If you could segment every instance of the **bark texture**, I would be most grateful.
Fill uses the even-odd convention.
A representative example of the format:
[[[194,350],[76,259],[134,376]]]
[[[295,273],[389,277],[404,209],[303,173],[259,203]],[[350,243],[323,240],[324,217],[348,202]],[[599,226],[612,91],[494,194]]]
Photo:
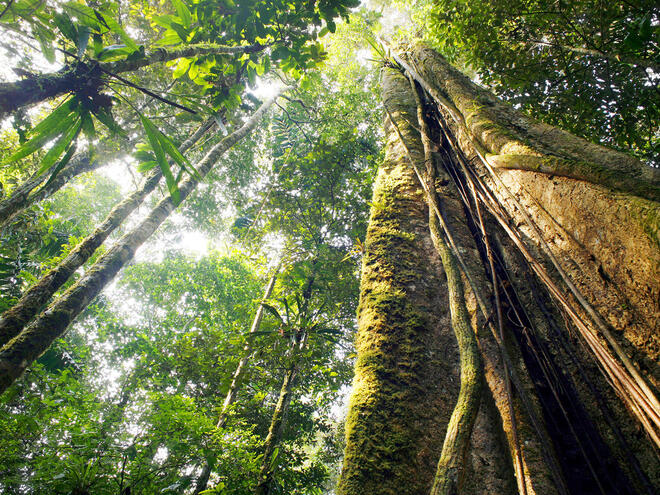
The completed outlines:
[[[598,177],[564,177],[522,170],[496,169],[497,176],[489,176],[482,160],[473,160],[475,169],[484,176],[491,192],[519,228],[522,237],[531,241],[530,250],[536,248],[539,260],[551,260],[548,270],[558,286],[565,282],[575,286],[578,291],[571,290],[577,312],[588,328],[584,336],[601,334],[612,348],[615,357],[634,379],[635,385],[648,399],[650,418],[656,417],[654,426],[646,427],[647,431],[659,430],[657,393],[652,385],[657,385],[660,276],[660,252],[658,238],[658,218],[660,207],[657,203],[625,193],[613,193],[616,186],[607,180],[595,185]],[[593,169],[617,170],[621,181],[643,179],[652,185],[658,172],[647,167],[640,169],[624,155],[586,142],[580,147],[578,138],[557,129],[547,127],[524,117],[475,86],[449,66],[438,54],[423,48],[413,50],[414,59],[423,61],[419,66],[421,76],[439,91],[441,98],[465,112],[489,96],[493,110],[488,115],[502,128],[528,134],[530,151],[542,158],[571,153],[572,159],[591,162]],[[486,146],[490,140],[479,126],[461,126],[453,122],[458,137],[465,132],[460,148],[474,157],[480,142]],[[472,95],[472,105],[467,102],[467,95]],[[494,163],[490,156],[485,165]],[[447,114],[447,123],[454,119]],[[450,114],[445,106],[441,111]],[[646,379],[653,383],[649,388]]]
[[[377,175],[363,265],[356,345],[358,352],[353,392],[346,425],[347,443],[338,494],[347,495],[368,493],[381,494],[409,494],[430,493],[448,422],[457,400],[459,388],[459,353],[450,322],[449,305],[442,265],[430,237],[425,197],[396,132],[391,125],[386,125],[387,141],[386,158]],[[506,457],[504,434],[493,405],[492,397],[487,393],[477,418],[468,460],[465,490],[471,493],[514,493],[515,485]],[[423,164],[424,154],[419,135],[412,124],[417,121],[415,104],[407,78],[389,69],[383,76],[383,99],[401,131],[412,159]],[[452,221],[457,212],[453,203],[446,206]]]
[[[135,252],[155,231],[176,207],[169,196],[160,201],[147,217],[132,230],[126,234],[94,264],[80,280],[70,288],[20,333],[6,344],[0,351],[0,393],[4,392],[25,370],[38,357],[58,338],[62,335],[73,320],[101,291],[133,256]],[[201,178],[208,174],[222,154],[253,130],[263,115],[279,95],[266,101],[244,125],[214,146],[196,166]],[[198,178],[191,176],[179,186],[181,202],[194,190],[198,183]]]
[[[467,304],[476,329],[488,386],[474,429],[466,483],[461,493],[582,494],[657,493],[660,477],[653,440],[658,373],[658,335],[660,279],[658,176],[635,159],[588,142],[524,116],[474,84],[426,47],[413,47],[398,58],[399,70],[414,76],[426,91],[427,109],[436,125],[432,132],[437,157],[449,169],[450,179],[439,176],[434,186],[441,196],[461,256]],[[458,360],[448,352],[455,344],[448,338],[444,280],[427,233],[423,197],[390,127],[386,127],[387,155],[377,177],[363,265],[358,323],[356,376],[346,426],[347,444],[338,494],[429,493],[432,471],[426,456],[440,458],[437,437],[443,438],[456,388],[447,377],[456,377]],[[383,99],[401,128],[414,162],[424,162],[413,113],[400,76],[386,68],[383,83]],[[503,469],[480,472],[474,453],[503,461]],[[490,414],[489,424],[499,442],[483,442],[483,414]],[[489,319],[501,314],[501,332]],[[499,472],[501,484],[483,488],[495,478]],[[433,358],[440,348],[444,359]]]

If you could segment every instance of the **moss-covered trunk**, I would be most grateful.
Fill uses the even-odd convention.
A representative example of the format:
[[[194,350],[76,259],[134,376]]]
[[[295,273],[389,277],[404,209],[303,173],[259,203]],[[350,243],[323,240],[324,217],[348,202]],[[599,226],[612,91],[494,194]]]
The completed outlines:
[[[459,354],[451,323],[445,274],[430,235],[426,199],[407,156],[406,147],[413,161],[424,164],[424,150],[416,129],[416,105],[407,79],[395,71],[387,70],[383,78],[383,100],[401,133],[405,148],[391,123],[386,122],[387,147],[385,159],[376,180],[363,264],[358,322],[356,375],[346,426],[347,444],[338,493],[343,495],[372,494],[416,494],[429,493],[440,457],[448,423],[458,397],[459,387]],[[477,418],[466,462],[465,493],[515,493],[515,484],[504,447],[506,440],[491,394],[485,393]],[[477,252],[466,230],[461,207],[453,196],[443,197],[444,207],[462,253],[472,256]]]
[[[500,456],[507,466],[496,472],[516,475],[517,488],[510,482],[488,488],[487,493],[656,493],[660,476],[652,439],[658,430],[656,396],[660,278],[658,175],[635,160],[527,118],[468,80],[431,50],[418,46],[397,58],[403,64],[395,70],[413,75],[425,90],[428,117],[434,121],[433,138],[438,157],[452,179],[438,178],[435,189],[443,195],[462,259],[468,300],[483,357],[489,392],[481,406],[494,411],[487,423],[504,443],[485,450]],[[443,360],[432,360],[434,346],[449,334],[443,323],[444,281],[429,250],[421,192],[389,128],[387,155],[376,182],[363,271],[354,389],[347,421],[347,445],[340,494],[376,493],[429,493],[430,468],[419,460],[438,455],[438,436],[442,439],[455,384],[445,382],[458,368],[458,362],[445,353]],[[383,84],[384,99],[402,130],[414,161],[424,162],[410,105],[413,96],[405,95],[401,79],[388,69]],[[493,472],[479,472],[473,458],[484,443],[478,418],[473,435],[468,479],[463,493],[479,493],[479,488],[493,481]],[[496,330],[496,315],[502,315],[501,331]]]

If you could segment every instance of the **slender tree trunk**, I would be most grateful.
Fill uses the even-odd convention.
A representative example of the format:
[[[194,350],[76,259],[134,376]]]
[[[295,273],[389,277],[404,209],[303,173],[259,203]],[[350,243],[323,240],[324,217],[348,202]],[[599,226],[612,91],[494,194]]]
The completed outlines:
[[[12,191],[12,195],[0,203],[0,228],[7,224],[13,218],[27,207],[51,196],[60,189],[73,178],[83,173],[97,169],[102,164],[97,160],[91,160],[88,153],[79,153],[74,156],[69,164],[60,171],[51,183],[43,187],[33,194],[32,192],[49,178],[49,174],[45,173],[32,177]]]
[[[149,194],[156,188],[162,176],[161,168],[155,168],[149,174],[140,188],[132,193],[114,207],[103,222],[96,228],[94,232],[81,241],[59,264],[48,272],[35,284],[26,291],[15,305],[4,313],[0,319],[0,346],[4,345],[11,339],[20,333],[24,327],[68,280],[76,270],[89,260],[96,250],[122,223],[129,215],[135,211]],[[213,125],[213,119],[205,123],[187,140],[182,145],[179,151],[184,152],[200,139]]]
[[[263,316],[263,302],[270,298],[276,282],[281,267],[282,259],[278,264],[275,268],[266,288],[261,302],[258,306],[243,349],[243,356],[240,360],[232,376],[231,383],[226,395],[217,423],[216,428],[221,430],[225,425],[229,409],[236,399],[237,392],[252,351],[252,345],[251,338],[259,330]],[[193,493],[197,495],[206,489],[212,469],[211,463],[207,461],[203,467]]]
[[[299,369],[300,354],[306,349],[309,335],[307,329],[310,322],[305,321],[308,316],[308,310],[311,299],[318,266],[318,259],[316,256],[312,263],[312,271],[306,279],[302,293],[302,304],[295,322],[301,327],[294,329],[295,335],[285,359],[290,363],[287,367],[276,406],[271,421],[268,433],[263,445],[263,455],[258,482],[255,491],[255,495],[266,495],[270,494],[274,471],[275,451],[282,439],[286,422],[287,411],[293,396],[293,389]]]
[[[256,52],[264,49],[262,45],[224,46],[212,44],[199,44],[188,46],[184,48],[164,49],[158,49],[144,57],[129,61],[121,61],[110,63],[82,62],[66,67],[55,73],[39,75],[15,82],[5,83],[0,83],[0,120],[17,109],[85,88],[98,88],[103,84],[103,75],[118,74],[133,71],[156,63],[160,63],[186,57],[193,57],[211,54],[239,54]]]
[[[264,442],[262,463],[260,469],[259,480],[255,491],[255,495],[269,495],[274,473],[273,465],[276,458],[274,454],[281,441],[283,435],[286,422],[286,416],[293,394],[293,390],[298,371],[298,363],[299,355],[305,348],[307,344],[307,333],[303,331],[293,342],[288,357],[292,362],[286,371],[276,406],[271,421],[268,433]]]
[[[247,338],[243,351],[243,356],[239,362],[233,375],[232,380],[223,404],[216,427],[220,429],[225,425],[229,408],[235,401],[239,385],[250,357],[252,350],[252,345],[251,338],[259,330],[263,316],[264,307],[262,303],[271,297],[281,266],[281,260],[274,270],[266,288],[262,301],[258,307]]]
[[[135,252],[155,231],[167,218],[175,208],[173,200],[168,196],[161,201],[140,224],[124,236],[95,263],[79,281],[70,288],[38,317],[0,350],[0,393],[4,391],[24,372],[26,368],[50,346],[54,340],[62,336],[70,323],[101,291],[133,256]],[[199,175],[202,179],[213,167],[222,154],[253,130],[263,115],[279,95],[276,95],[265,102],[242,127],[215,145],[197,165]],[[180,196],[182,201],[196,188],[199,179],[192,175],[180,185]]]

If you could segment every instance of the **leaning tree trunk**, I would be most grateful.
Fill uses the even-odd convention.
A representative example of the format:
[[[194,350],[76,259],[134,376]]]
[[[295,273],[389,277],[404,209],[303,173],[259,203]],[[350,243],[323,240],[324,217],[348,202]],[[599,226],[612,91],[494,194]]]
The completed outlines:
[[[655,391],[657,376],[660,266],[657,174],[632,158],[598,146],[524,116],[469,81],[434,52],[420,46],[396,59],[399,71],[413,77],[425,90],[426,115],[433,121],[434,161],[446,168],[450,178],[436,180],[456,245],[488,382],[466,463],[467,480],[462,493],[654,493],[660,477],[653,441],[657,431]],[[423,196],[400,141],[405,141],[413,162],[425,163],[413,108],[414,99],[401,74],[386,69],[383,84],[383,98],[404,138],[399,140],[389,124],[386,128],[387,154],[376,181],[363,267],[358,323],[356,376],[346,426],[347,442],[339,494],[429,493],[434,464],[440,457],[439,449],[455,399],[458,364],[448,326],[445,281],[429,242]],[[490,412],[487,423],[496,441],[487,446],[479,420]],[[502,314],[499,332],[490,319]],[[493,460],[506,464],[495,470]]]
[[[312,272],[307,276],[302,293],[302,302],[295,322],[299,327],[290,329],[295,333],[285,359],[289,362],[287,366],[277,402],[263,447],[263,455],[260,468],[259,476],[255,490],[255,495],[268,495],[271,491],[274,473],[274,465],[276,458],[276,450],[280,444],[283,436],[286,424],[286,417],[293,395],[295,381],[299,371],[300,361],[302,352],[307,348],[309,334],[307,329],[311,322],[307,321],[309,304],[311,300],[318,267],[318,256],[312,260]]]
[[[141,187],[129,195],[111,210],[104,221],[89,235],[80,242],[68,255],[23,294],[17,303],[0,316],[0,348],[21,332],[27,323],[47,304],[57,291],[66,283],[76,270],[86,263],[103,243],[123,222],[130,215],[141,205],[144,200],[157,186],[162,176],[161,168],[156,168],[149,173]],[[180,151],[184,152],[197,142],[213,125],[212,119],[203,124],[195,133],[181,145]]]
[[[63,168],[50,183],[42,187],[38,191],[32,192],[50,177],[47,172],[30,178],[13,190],[10,196],[0,202],[0,227],[2,227],[10,221],[19,213],[29,206],[49,197],[59,190],[73,178],[83,173],[97,169],[102,164],[97,160],[92,160],[89,152],[82,152],[73,156],[70,163]]]
[[[259,479],[255,491],[255,495],[269,495],[274,474],[273,465],[276,460],[274,456],[275,452],[281,441],[286,423],[286,415],[293,396],[294,385],[298,373],[299,359],[299,354],[303,351],[306,346],[307,340],[307,334],[303,331],[304,335],[300,335],[293,342],[287,357],[291,360],[291,364],[287,367],[282,384],[274,412],[273,413],[267,436],[264,442],[263,452],[263,456],[260,468]]]
[[[169,196],[160,201],[144,220],[130,232],[126,234],[93,265],[82,278],[71,287],[18,335],[8,342],[0,351],[0,393],[4,392],[25,370],[31,363],[47,350],[54,340],[62,336],[69,325],[74,319],[101,291],[127,262],[131,260],[135,252],[156,230],[176,207],[171,197]],[[198,183],[213,167],[222,154],[253,130],[265,112],[279,96],[278,94],[266,101],[250,118],[242,127],[215,145],[197,165],[198,175],[190,177],[179,186],[181,202],[195,189]]]

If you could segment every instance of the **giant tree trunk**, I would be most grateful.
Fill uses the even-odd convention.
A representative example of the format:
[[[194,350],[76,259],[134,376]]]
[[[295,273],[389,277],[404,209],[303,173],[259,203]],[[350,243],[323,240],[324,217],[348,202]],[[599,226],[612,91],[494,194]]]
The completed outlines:
[[[420,46],[398,59],[400,71],[413,76],[426,91],[426,110],[433,121],[437,161],[448,167],[449,176],[436,181],[464,264],[463,273],[486,372],[487,390],[472,438],[471,453],[466,460],[467,480],[462,493],[652,493],[660,478],[653,438],[658,429],[656,403],[660,270],[658,188],[657,174],[637,161],[528,118],[469,81],[434,52]],[[347,441],[343,471],[337,491],[342,494],[428,493],[449,417],[456,400],[459,367],[447,315],[446,281],[429,241],[424,198],[399,141],[388,124],[387,156],[377,176],[363,267],[358,323],[356,376],[346,427]],[[413,161],[425,163],[409,87],[395,70],[384,71],[383,100],[401,130]],[[480,307],[489,319],[499,312],[505,314],[502,337],[483,318]]]

